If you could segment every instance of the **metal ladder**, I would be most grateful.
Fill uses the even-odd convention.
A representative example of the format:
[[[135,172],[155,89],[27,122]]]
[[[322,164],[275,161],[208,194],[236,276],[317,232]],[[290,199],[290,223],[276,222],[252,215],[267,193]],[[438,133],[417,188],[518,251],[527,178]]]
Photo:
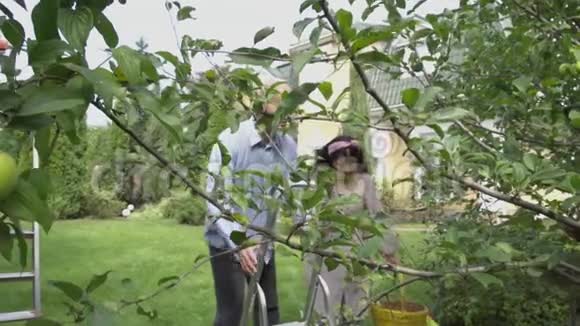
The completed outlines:
[[[317,291],[320,287],[322,291],[325,315],[328,326],[335,326],[334,319],[331,312],[330,301],[330,294],[328,286],[323,278],[320,274],[317,274],[316,278],[314,278],[316,285],[312,294],[307,300],[305,311],[306,311],[304,321],[298,321],[275,325],[278,326],[303,326],[312,325],[312,312],[314,307]],[[268,326],[267,305],[264,293],[260,285],[257,283],[257,293],[259,306],[258,311],[259,326]]]
[[[39,318],[41,315],[41,302],[40,279],[40,232],[38,223],[34,223],[31,230],[23,231],[25,239],[32,240],[32,272],[25,272],[25,271],[10,273],[0,273],[0,283],[19,282],[32,282],[33,287],[32,306],[32,310],[25,310],[21,311],[0,313],[0,323],[9,322],[29,320]],[[13,230],[11,235],[14,236]]]
[[[27,310],[11,312],[0,312],[0,323],[22,321],[41,318],[41,293],[40,270],[40,228],[38,223],[33,222],[31,230],[22,230],[24,238],[28,240],[32,240],[32,272],[26,272],[22,271],[13,273],[0,273],[0,283],[19,282],[31,281],[33,286],[32,301],[32,310]],[[35,145],[35,139],[33,135],[31,138],[32,144],[32,165],[33,169],[39,168],[40,160],[38,152]],[[14,231],[12,231],[10,236],[15,236]]]

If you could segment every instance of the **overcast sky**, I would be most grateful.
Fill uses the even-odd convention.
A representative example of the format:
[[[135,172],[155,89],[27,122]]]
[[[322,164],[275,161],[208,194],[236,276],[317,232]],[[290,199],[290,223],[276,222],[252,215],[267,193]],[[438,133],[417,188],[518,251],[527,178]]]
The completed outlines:
[[[298,41],[291,32],[294,22],[300,19],[299,7],[303,0],[182,0],[181,5],[190,5],[198,9],[191,14],[197,19],[178,22],[174,19],[179,40],[184,34],[188,34],[193,38],[213,38],[223,41],[225,49],[229,50],[252,45],[255,32],[266,26],[273,26],[276,30],[274,34],[261,43],[260,46],[274,46],[285,51]],[[170,16],[175,18],[175,8],[170,15],[164,6],[165,0],[128,0],[126,6],[116,3],[108,8],[105,13],[113,23],[119,35],[121,45],[133,46],[142,36],[149,45],[148,51],[153,52],[163,50],[177,53],[178,49],[175,34],[171,24]],[[87,57],[90,66],[94,67],[107,58],[106,46],[99,33],[93,30],[88,42]],[[24,26],[28,37],[34,34],[29,14],[10,1],[2,0]],[[438,11],[458,0],[431,0],[420,13],[428,11]],[[94,110],[89,110],[88,125],[104,125],[107,119]],[[205,58],[199,57],[193,63],[193,70],[198,71],[209,69],[211,65]],[[359,0],[355,3],[353,10],[355,17],[359,16],[365,6],[365,1]],[[333,8],[350,7],[347,0],[331,0]],[[377,23],[386,18],[375,13],[369,20]],[[219,55],[211,60],[219,65],[224,62],[225,57]],[[29,10],[37,4],[39,0],[26,0]],[[19,67],[25,67],[27,58],[22,57],[18,63]],[[313,16],[314,12],[305,12],[302,16]],[[417,1],[407,1],[412,4]],[[379,12],[385,14],[384,9]]]

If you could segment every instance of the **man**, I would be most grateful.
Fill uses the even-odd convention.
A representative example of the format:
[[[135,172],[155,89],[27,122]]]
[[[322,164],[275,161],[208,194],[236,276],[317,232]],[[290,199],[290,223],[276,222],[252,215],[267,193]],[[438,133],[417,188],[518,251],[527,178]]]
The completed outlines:
[[[248,209],[243,211],[238,207],[231,207],[232,210],[246,216],[252,225],[265,226],[268,219],[275,218],[276,212],[268,212],[260,188],[254,183],[247,183],[248,179],[235,175],[241,171],[250,171],[271,172],[278,170],[288,175],[297,155],[296,143],[293,138],[278,131],[274,132],[273,119],[282,99],[281,93],[287,90],[286,86],[278,86],[268,98],[260,113],[254,118],[241,123],[235,134],[228,129],[219,136],[220,141],[228,151],[231,158],[228,164],[232,177],[224,177],[224,184],[242,186],[257,204],[258,209]],[[240,250],[238,254],[224,253],[237,247],[230,238],[232,231],[243,229],[240,224],[219,218],[220,211],[208,202],[208,211],[211,218],[207,226],[205,235],[210,247],[211,262],[217,307],[214,326],[238,326],[241,320],[246,283],[247,279],[257,272],[259,259],[262,253],[265,263],[259,282],[264,291],[267,303],[268,319],[271,325],[279,323],[279,314],[276,281],[275,259],[272,245],[263,253],[258,252],[258,246]],[[222,166],[221,152],[218,145],[214,145],[211,155],[208,170],[214,174],[218,174]],[[210,176],[207,184],[208,192],[214,190],[215,180]],[[256,178],[251,179],[263,185],[266,181]],[[255,235],[255,232],[247,231],[248,236]]]

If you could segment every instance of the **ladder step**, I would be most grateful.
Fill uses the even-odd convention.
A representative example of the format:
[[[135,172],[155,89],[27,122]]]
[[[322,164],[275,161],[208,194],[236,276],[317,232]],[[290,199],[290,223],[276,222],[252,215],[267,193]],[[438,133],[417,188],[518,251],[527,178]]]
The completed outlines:
[[[28,239],[32,239],[34,236],[34,232],[32,231],[22,231],[24,238]],[[10,233],[13,237],[15,234],[15,233],[12,229],[10,232]]]
[[[0,282],[22,281],[29,280],[33,280],[34,278],[34,273],[30,272],[22,272],[20,273],[0,273]]]
[[[4,322],[19,321],[35,319],[41,316],[40,315],[40,314],[35,311],[19,311],[21,312],[0,313],[0,323]]]

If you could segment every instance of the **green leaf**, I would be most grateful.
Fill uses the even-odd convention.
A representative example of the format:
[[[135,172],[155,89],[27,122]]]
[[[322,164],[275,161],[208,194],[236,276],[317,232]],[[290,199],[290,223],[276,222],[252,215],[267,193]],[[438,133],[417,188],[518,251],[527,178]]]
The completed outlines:
[[[21,24],[17,21],[13,19],[6,20],[1,26],[1,30],[6,38],[12,45],[15,49],[19,50],[24,42],[25,37],[25,33],[24,29]]]
[[[511,254],[498,247],[494,246],[490,246],[480,250],[476,253],[478,257],[486,258],[493,262],[501,262],[503,263],[512,261],[511,260]]]
[[[63,324],[59,324],[61,323],[49,319],[41,318],[42,319],[38,319],[30,320],[26,322],[26,326],[60,326]]]
[[[322,30],[322,27],[320,26],[316,26],[312,31],[309,38],[310,43],[314,46],[318,46],[319,41]]]
[[[389,64],[394,62],[392,57],[380,51],[370,51],[366,52],[360,53],[356,55],[356,61],[362,63],[376,63],[380,64],[389,63]]]
[[[48,232],[55,218],[53,213],[42,199],[37,189],[30,183],[22,178],[20,178],[16,188],[9,196],[2,201],[0,201],[0,211],[14,219],[29,221],[36,221]]]
[[[41,86],[34,90],[31,96],[25,99],[24,103],[20,110],[15,114],[18,116],[29,116],[44,113],[52,113],[67,110],[74,109],[87,104],[85,99],[82,94],[70,90],[66,88],[53,86]]]
[[[377,42],[388,42],[394,39],[396,34],[391,27],[373,26],[374,27],[367,28],[358,33],[351,47],[354,54],[372,45],[376,45]]]
[[[63,8],[58,11],[58,26],[65,39],[76,49],[81,53],[85,52],[86,43],[94,24],[92,11],[86,7],[80,7],[75,10]]]
[[[32,131],[41,129],[49,126],[54,123],[54,119],[50,116],[45,114],[40,114],[42,115],[38,115],[23,117],[16,117],[12,118],[8,126],[11,128],[24,130],[27,131]]]
[[[444,139],[445,137],[445,133],[441,126],[436,124],[432,124],[428,125],[428,127],[434,130],[440,139]]]
[[[415,104],[414,108],[418,111],[423,111],[427,105],[428,105],[435,99],[437,95],[443,91],[442,87],[432,86],[434,87],[430,87],[426,88],[419,98],[419,99]]]
[[[52,192],[53,189],[49,174],[46,168],[42,169],[40,168],[36,168],[24,172],[21,176],[35,188],[41,200],[45,201],[48,200],[49,196]]]
[[[18,246],[19,256],[19,263],[22,268],[26,267],[27,265],[28,249],[28,245],[24,235],[21,228],[19,221],[18,220],[13,228],[13,229],[15,233]]]
[[[114,49],[112,53],[119,66],[119,67],[128,80],[130,84],[135,85],[142,84],[144,80],[141,73],[141,54],[138,52],[126,46],[121,46],[121,47]]]
[[[308,17],[294,23],[293,28],[293,32],[295,36],[299,39],[300,39],[303,32],[306,27],[316,20],[316,18],[315,18]]]
[[[142,55],[141,58],[141,70],[149,79],[150,80],[154,82],[158,82],[160,80],[160,76],[150,56]]]
[[[279,121],[287,116],[291,114],[297,109],[299,105],[303,104],[308,98],[310,93],[311,93],[317,88],[318,84],[314,83],[304,83],[299,87],[293,90],[289,93],[283,98],[280,106],[276,113],[276,117]]]
[[[300,5],[299,12],[301,13],[305,11],[307,9],[311,7],[317,12],[321,11],[320,3],[320,0],[306,0]]]
[[[230,235],[230,238],[236,245],[240,245],[245,242],[248,238],[245,232],[239,231],[232,231]]]
[[[435,122],[449,122],[462,119],[468,117],[474,116],[473,112],[460,108],[447,108],[449,109],[444,109],[433,112],[429,120]]]
[[[324,261],[324,262],[326,266],[328,271],[332,271],[336,269],[340,264],[339,261],[333,258],[326,258]]]
[[[245,193],[246,192],[240,192],[244,190],[237,190],[239,191],[234,191],[230,194],[232,198],[235,203],[242,211],[246,211],[248,209],[249,205],[248,199],[246,198]]]
[[[22,104],[23,100],[23,98],[18,94],[13,91],[9,90],[0,90],[0,111],[6,112],[11,111],[11,110],[16,108]]]
[[[163,107],[160,101],[156,98],[154,94],[147,90],[143,89],[133,93],[142,107],[154,115],[155,117],[165,128],[173,137],[174,141],[180,143],[182,139],[182,130],[181,121],[179,117],[175,114],[177,110],[172,110],[172,112],[167,112]]]
[[[402,91],[402,101],[409,109],[413,108],[419,99],[420,95],[420,90],[416,88],[410,88]]]
[[[101,12],[93,12],[94,18],[94,25],[97,30],[102,36],[106,44],[111,48],[115,48],[118,44],[119,40],[118,35],[113,25],[107,17]]]
[[[331,82],[326,81],[319,84],[318,89],[327,101],[328,100],[332,97],[333,91],[333,86]]]
[[[576,173],[570,176],[570,185],[574,188],[577,193],[580,193],[580,174]]]
[[[322,187],[320,187],[315,191],[305,191],[302,201],[303,209],[308,210],[314,207],[319,203],[325,198],[326,193]]]
[[[353,19],[352,13],[348,11],[343,9],[339,9],[336,14],[336,19],[338,23],[341,34],[346,40],[350,40],[351,38],[355,36],[356,32],[354,31],[352,27]]]
[[[61,40],[53,39],[55,40],[51,40],[43,41],[31,44],[28,51],[29,57],[29,64],[33,66],[48,65],[56,62],[58,58],[62,57],[65,53],[74,53],[74,49],[71,48],[69,44]]]
[[[579,111],[573,110],[575,111],[570,111],[569,116],[570,121],[573,128],[580,129],[580,111]]]
[[[265,67],[270,67],[274,59],[283,57],[281,53],[277,48],[269,47],[264,49],[248,48],[240,48],[233,51],[230,55],[231,60],[235,63],[245,65],[253,65]]]
[[[222,159],[222,166],[228,166],[231,160],[231,156],[227,148],[221,141],[218,141],[218,145]]]
[[[59,4],[60,0],[41,0],[34,8],[31,14],[35,32],[36,40],[41,41],[55,39],[59,39],[58,27],[57,23],[58,19]]]
[[[76,302],[80,301],[81,297],[82,299],[84,295],[84,293],[83,289],[76,285],[70,282],[64,281],[49,281],[48,283],[52,286],[58,289],[64,293],[67,297]]]
[[[0,254],[8,261],[12,260],[12,255],[14,244],[14,239],[11,234],[11,229],[8,224],[3,223],[5,222],[0,222]]]
[[[188,19],[194,19],[191,15],[192,12],[196,10],[194,7],[189,6],[185,6],[178,10],[177,17],[179,21],[182,21]]]
[[[254,39],[254,45],[260,42],[275,32],[275,28],[273,27],[264,27],[255,34]]]
[[[14,2],[15,2],[24,9],[27,10],[27,9],[26,5],[25,0],[14,0]]]
[[[98,68],[94,70],[91,70],[87,68],[71,64],[65,64],[66,67],[81,74],[84,77],[93,85],[95,92],[105,100],[107,108],[112,108],[113,98],[123,99],[125,96],[125,88],[122,87],[111,72],[102,68]]]
[[[112,271],[111,270],[99,275],[94,275],[90,282],[87,286],[85,291],[90,294],[101,286],[107,281],[108,276]]]
[[[371,14],[381,5],[377,3],[376,4],[369,6],[366,7],[361,16],[362,21],[366,21]]]
[[[178,57],[171,53],[166,51],[160,51],[156,53],[158,55],[176,67],[180,64]]]
[[[493,285],[497,285],[503,288],[503,284],[502,280],[488,273],[484,273],[476,272],[478,273],[474,273],[468,274],[472,277],[482,285],[486,289]]]
[[[391,4],[387,5],[388,17],[388,19],[389,23],[394,24],[398,23],[401,19],[401,15],[398,10],[394,5]]]
[[[161,286],[166,283],[179,280],[181,278],[178,276],[167,276],[169,277],[164,277],[160,279],[159,280],[157,284],[159,286]]]
[[[529,87],[533,79],[529,76],[521,76],[512,82],[515,87],[522,93],[525,93]]]
[[[249,220],[247,216],[237,213],[233,213],[232,216],[233,220],[237,222],[242,225],[246,225],[249,224]],[[247,203],[247,200],[246,201]]]
[[[319,52],[318,48],[314,47],[307,51],[301,52],[294,56],[292,62],[292,74],[295,76],[299,76],[300,72],[303,70],[307,63],[309,63],[315,55]]]
[[[528,153],[524,153],[523,159],[523,163],[526,168],[531,171],[535,171],[536,167],[536,165],[537,157],[532,154]]]
[[[362,246],[358,248],[358,252],[357,256],[364,258],[369,258],[377,254],[382,247],[385,241],[382,237],[376,237],[372,238],[365,242]]]

